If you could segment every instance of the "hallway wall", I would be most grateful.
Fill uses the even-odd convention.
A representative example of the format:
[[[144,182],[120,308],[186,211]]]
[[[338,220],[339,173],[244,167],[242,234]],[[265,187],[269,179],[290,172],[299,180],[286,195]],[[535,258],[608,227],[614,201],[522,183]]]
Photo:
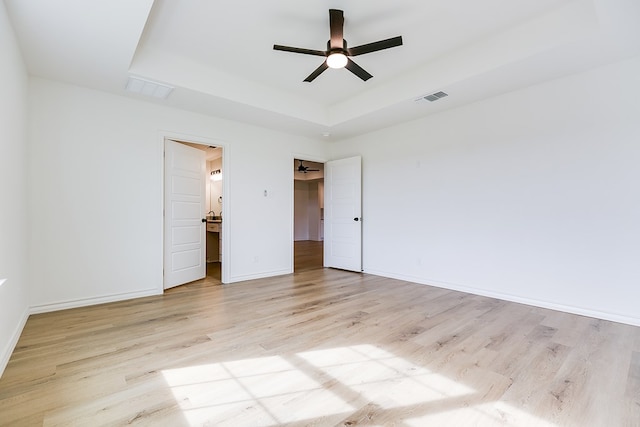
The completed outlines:
[[[8,19],[4,3],[0,1],[0,91],[0,127],[2,134],[0,141],[0,374],[1,376],[27,319],[28,311],[27,289],[28,285],[28,267],[27,228],[29,224],[29,212],[27,208],[27,157],[28,153],[27,140],[27,105],[28,77],[11,24]]]

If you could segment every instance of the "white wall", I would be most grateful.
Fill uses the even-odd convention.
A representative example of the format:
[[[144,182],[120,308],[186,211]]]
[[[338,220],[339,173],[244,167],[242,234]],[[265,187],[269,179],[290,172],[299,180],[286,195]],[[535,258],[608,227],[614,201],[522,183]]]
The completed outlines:
[[[293,271],[291,251],[292,176],[291,161],[293,151],[326,158],[326,147],[320,142],[237,123],[69,85],[33,78],[30,82],[30,211],[35,213],[30,228],[30,262],[33,280],[30,297],[34,312],[153,294],[160,291],[162,280],[162,131],[215,139],[225,146],[225,177],[229,191],[224,194],[228,216],[224,218],[228,231],[228,273],[230,282]]]
[[[361,154],[363,158],[364,269],[368,272],[575,312],[640,325],[640,166],[640,58],[635,58],[535,86],[392,128],[332,144],[332,159]]]
[[[320,235],[320,209],[318,189],[319,181],[314,181],[309,183],[309,188],[308,201],[309,205],[308,210],[309,236],[309,240],[317,241],[321,240]]]
[[[2,134],[0,141],[0,376],[4,370],[28,316],[27,285],[28,281],[27,266],[27,171],[27,101],[28,79],[25,67],[10,23],[7,16],[4,2],[0,2],[0,87],[0,127]]]
[[[294,241],[300,241],[309,240],[310,231],[309,226],[309,181],[294,180]]]
[[[322,240],[322,231],[320,225],[320,209],[319,188],[322,182],[317,180],[311,181],[300,180],[296,179],[294,183],[294,240],[298,241],[309,240],[319,241]]]

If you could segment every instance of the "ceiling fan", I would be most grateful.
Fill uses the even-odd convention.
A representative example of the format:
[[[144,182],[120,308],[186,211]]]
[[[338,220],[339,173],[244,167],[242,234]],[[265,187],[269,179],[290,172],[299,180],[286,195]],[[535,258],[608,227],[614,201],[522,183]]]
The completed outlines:
[[[309,167],[303,165],[303,160],[299,160],[300,163],[297,169],[297,171],[301,173],[305,173],[315,171],[319,171],[319,169],[309,169]]]
[[[274,45],[274,50],[277,50],[326,57],[326,60],[303,81],[307,82],[311,82],[328,68],[346,68],[364,81],[374,77],[354,62],[350,57],[378,51],[402,45],[402,37],[399,36],[350,48],[347,45],[346,41],[343,37],[344,18],[342,10],[329,9],[330,25],[330,39],[327,43],[327,51],[322,51],[278,45]]]

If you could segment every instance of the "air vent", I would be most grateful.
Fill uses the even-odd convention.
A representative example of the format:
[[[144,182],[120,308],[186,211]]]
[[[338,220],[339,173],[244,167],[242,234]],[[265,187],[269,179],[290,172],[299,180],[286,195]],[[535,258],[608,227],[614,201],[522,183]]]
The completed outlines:
[[[444,92],[440,91],[423,97],[425,99],[431,102],[437,101],[438,100],[444,97],[448,96],[448,94]]]
[[[127,91],[157,98],[166,99],[173,89],[173,87],[160,83],[136,77],[130,76],[125,89]]]

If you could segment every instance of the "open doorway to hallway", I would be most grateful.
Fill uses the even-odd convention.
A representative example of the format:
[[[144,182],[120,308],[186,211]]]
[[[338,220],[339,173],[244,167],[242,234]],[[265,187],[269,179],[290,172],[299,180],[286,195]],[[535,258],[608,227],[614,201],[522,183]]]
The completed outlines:
[[[294,272],[322,268],[323,264],[324,218],[324,164],[297,158],[293,161],[294,173]]]

